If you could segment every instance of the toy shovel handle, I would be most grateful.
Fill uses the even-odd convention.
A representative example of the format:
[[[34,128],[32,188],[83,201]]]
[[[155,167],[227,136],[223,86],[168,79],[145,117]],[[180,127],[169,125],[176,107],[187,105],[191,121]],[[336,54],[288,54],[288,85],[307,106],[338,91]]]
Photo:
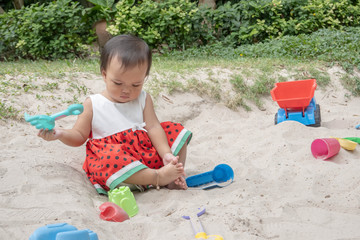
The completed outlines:
[[[72,104],[65,110],[61,112],[55,114],[50,116],[55,120],[57,120],[67,116],[74,115],[78,115],[82,113],[83,111],[83,105],[79,104]]]

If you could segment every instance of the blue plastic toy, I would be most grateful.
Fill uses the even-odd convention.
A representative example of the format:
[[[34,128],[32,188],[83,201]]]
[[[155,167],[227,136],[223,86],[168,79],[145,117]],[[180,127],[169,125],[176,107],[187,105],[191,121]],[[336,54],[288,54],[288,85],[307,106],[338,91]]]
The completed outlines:
[[[277,113],[275,116],[275,124],[281,123],[282,122],[291,120],[292,121],[296,121],[301,123],[307,126],[312,126],[316,127],[320,126],[320,106],[316,103],[315,98],[312,98],[309,105],[305,108],[304,112],[300,111],[293,111],[289,110],[286,112],[284,108],[279,108]]]
[[[358,124],[355,128],[359,130],[360,128],[360,124]]]
[[[225,164],[219,164],[211,171],[210,171],[192,176],[186,178],[186,182],[188,187],[194,187],[202,189],[209,189],[217,187],[224,187],[232,183],[233,182],[234,174],[233,170],[229,165]]]
[[[83,111],[83,105],[79,104],[72,104],[65,110],[61,112],[54,114],[50,116],[46,115],[39,115],[31,116],[26,113],[24,114],[25,120],[38,129],[46,129],[51,130],[54,128],[55,124],[55,120],[58,120],[67,116],[74,115],[78,115],[82,113]]]
[[[77,230],[77,228],[73,226],[66,223],[60,223],[56,224],[50,224],[39,228],[30,236],[29,240],[99,240],[97,234],[92,231],[88,229],[82,230]]]
[[[317,105],[314,97],[314,93],[317,86],[316,79],[308,79],[306,80],[301,80],[285,82],[281,82],[275,83],[275,87],[270,92],[273,100],[277,102],[280,108],[279,109],[275,116],[275,124],[277,124],[286,121],[296,121],[301,123],[307,126],[319,127],[321,123],[320,108],[319,103]]]

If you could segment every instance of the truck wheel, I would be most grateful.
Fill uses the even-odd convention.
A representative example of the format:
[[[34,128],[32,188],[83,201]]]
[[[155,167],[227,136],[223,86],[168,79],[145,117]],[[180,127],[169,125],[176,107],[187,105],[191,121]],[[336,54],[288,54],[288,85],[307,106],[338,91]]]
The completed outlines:
[[[309,125],[307,126],[316,127],[320,127],[321,125],[321,118],[320,109],[320,105],[318,104],[316,104],[316,109],[314,113],[315,123],[316,124]]]
[[[321,122],[321,118],[320,109],[320,105],[318,104],[316,104],[316,108],[319,114],[318,113],[319,119],[319,125]]]
[[[278,122],[277,123],[278,113],[275,114],[275,118],[274,120],[275,126]]]

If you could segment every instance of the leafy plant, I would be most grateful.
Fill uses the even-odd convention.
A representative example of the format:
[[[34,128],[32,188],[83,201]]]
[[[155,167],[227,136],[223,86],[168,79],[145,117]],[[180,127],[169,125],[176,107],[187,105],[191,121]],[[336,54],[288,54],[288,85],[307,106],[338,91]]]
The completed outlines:
[[[96,20],[106,19],[104,20],[109,21],[112,19],[116,12],[115,4],[115,0],[89,0],[87,1],[91,3],[95,6],[91,8],[90,7],[88,15],[96,15]]]
[[[23,8],[19,10],[13,10],[1,15],[0,16],[0,59],[24,58],[37,59],[41,58],[46,59],[71,58],[84,56],[87,50],[83,44],[92,42],[94,38],[91,34],[91,26],[88,26],[83,20],[83,12],[84,8],[77,3],[69,0],[61,0],[47,4],[34,4],[29,7]]]
[[[145,40],[150,45],[155,48],[161,45],[167,45],[171,48],[181,48],[193,44],[197,40],[193,31],[192,33],[193,17],[198,10],[196,4],[186,0],[175,0],[161,1],[145,0],[134,5],[132,1],[121,1],[116,5],[117,11],[114,19],[114,23],[107,28],[107,29],[112,35],[125,34],[131,33],[137,35]]]
[[[297,36],[287,36],[280,39],[252,45],[243,45],[235,49],[235,55],[242,54],[247,57],[262,57],[266,56],[271,58],[288,57],[300,59],[316,59],[332,63],[337,62],[343,66],[346,70],[350,70],[354,67],[360,68],[360,28],[349,27],[342,30],[322,29],[309,35],[304,34]]]

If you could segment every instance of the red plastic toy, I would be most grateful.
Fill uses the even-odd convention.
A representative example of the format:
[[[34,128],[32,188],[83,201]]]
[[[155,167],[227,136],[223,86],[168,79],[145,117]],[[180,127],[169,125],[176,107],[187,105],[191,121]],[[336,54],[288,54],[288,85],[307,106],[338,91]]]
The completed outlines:
[[[283,82],[275,83],[275,87],[271,91],[271,95],[274,101],[277,101],[279,107],[284,109],[285,111],[290,110],[301,110],[304,112],[305,108],[309,105],[312,98],[313,98],[314,94],[317,84],[315,79],[310,79],[308,80],[301,80],[290,82]]]
[[[117,205],[117,204],[110,202],[104,202],[99,208],[101,212],[100,214],[100,218],[107,221],[120,222],[127,220],[129,217],[125,210],[124,210]]]
[[[315,103],[314,93],[317,86],[316,79],[309,79],[305,80],[300,80],[287,82],[283,82],[275,83],[275,87],[270,92],[273,100],[277,102],[280,108],[278,112],[275,116],[275,124],[285,121],[291,120],[300,122],[305,125],[317,127],[320,126],[320,105]]]

